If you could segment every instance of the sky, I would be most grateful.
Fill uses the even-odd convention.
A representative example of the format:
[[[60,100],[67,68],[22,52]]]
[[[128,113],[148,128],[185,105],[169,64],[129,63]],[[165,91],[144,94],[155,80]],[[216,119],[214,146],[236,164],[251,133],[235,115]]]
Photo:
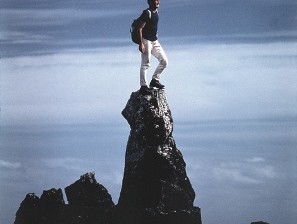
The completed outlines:
[[[297,84],[297,2],[292,0],[170,0],[162,0],[160,6],[159,39],[169,59],[169,64],[161,78],[161,82],[165,84],[167,97],[173,116],[177,143],[185,158],[189,175],[198,196],[195,203],[202,207],[203,223],[247,223],[260,219],[274,223],[294,223],[297,212],[297,205],[289,198],[296,197],[296,160]],[[129,128],[121,113],[131,93],[139,89],[139,72],[140,56],[136,45],[131,42],[129,30],[131,22],[147,7],[146,1],[130,0],[117,1],[113,0],[0,0],[0,28],[1,49],[0,72],[1,96],[0,203],[0,223],[7,224],[12,223],[18,206],[28,192],[35,192],[41,194],[43,190],[53,187],[66,187],[86,172],[95,170],[97,179],[107,186],[116,202],[120,190],[125,147],[129,132]],[[253,202],[260,206],[256,210],[250,211]],[[239,197],[244,204],[235,206]],[[153,60],[150,73],[157,64]],[[278,209],[279,217],[274,216]],[[229,206],[226,210],[225,199]]]

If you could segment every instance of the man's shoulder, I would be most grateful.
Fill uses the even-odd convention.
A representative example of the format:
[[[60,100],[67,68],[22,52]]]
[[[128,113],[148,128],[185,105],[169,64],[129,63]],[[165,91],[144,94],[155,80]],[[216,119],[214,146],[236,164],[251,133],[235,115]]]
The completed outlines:
[[[144,9],[142,13],[148,15],[152,12],[151,11],[148,7],[147,9]]]
[[[148,21],[151,17],[151,12],[148,8],[144,10],[143,11],[140,17],[142,21],[146,21],[144,22]]]

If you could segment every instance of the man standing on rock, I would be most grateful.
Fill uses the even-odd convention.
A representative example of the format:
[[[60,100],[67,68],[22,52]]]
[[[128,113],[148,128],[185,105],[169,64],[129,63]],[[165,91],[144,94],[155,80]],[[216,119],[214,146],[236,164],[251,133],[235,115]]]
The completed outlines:
[[[160,89],[164,89],[162,88],[166,87],[159,82],[161,74],[168,64],[168,60],[166,55],[163,49],[158,40],[158,35],[157,37],[158,29],[158,20],[159,22],[158,9],[160,4],[160,0],[147,0],[149,7],[148,9],[144,10],[140,18],[141,22],[139,27],[140,37],[139,50],[141,53],[140,81],[141,86],[140,91],[143,95],[151,95],[151,92],[148,87],[146,77],[147,71],[150,66],[151,54],[158,59],[159,63],[153,75],[150,84],[150,88],[155,87]]]

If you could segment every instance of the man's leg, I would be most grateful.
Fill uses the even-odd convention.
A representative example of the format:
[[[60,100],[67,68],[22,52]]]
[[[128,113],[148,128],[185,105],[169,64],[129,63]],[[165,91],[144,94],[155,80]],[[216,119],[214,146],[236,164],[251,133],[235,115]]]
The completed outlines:
[[[145,48],[145,52],[141,54],[141,59],[140,76],[140,85],[143,86],[147,86],[147,82],[146,77],[147,71],[150,66],[150,62],[152,46],[151,41],[144,39],[143,41]]]
[[[164,50],[163,49],[161,45],[158,40],[156,42],[155,40],[152,51],[152,55],[158,59],[159,63],[154,73],[152,78],[158,80],[160,79],[161,74],[168,64],[168,60]]]

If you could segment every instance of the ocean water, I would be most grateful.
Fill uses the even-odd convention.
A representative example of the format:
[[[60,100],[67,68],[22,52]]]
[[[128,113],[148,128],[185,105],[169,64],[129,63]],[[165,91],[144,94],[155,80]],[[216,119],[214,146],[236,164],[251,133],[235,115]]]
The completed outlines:
[[[297,123],[295,118],[279,118],[275,119],[243,120],[220,120],[185,122],[175,122],[173,133],[177,146],[181,151],[187,165],[187,172],[196,193],[195,205],[201,207],[203,223],[210,224],[220,223],[227,224],[249,223],[257,220],[261,220],[274,224],[295,224],[297,217],[297,190]],[[95,171],[97,181],[104,185],[109,191],[116,203],[119,196],[124,166],[125,149],[129,134],[129,125],[124,121],[112,123],[80,124],[73,125],[69,124],[43,125],[1,126],[0,176],[0,223],[5,224],[13,223],[15,214],[21,202],[27,193],[35,192],[37,196],[41,196],[43,190],[54,188],[64,188],[78,179],[83,173]]]

